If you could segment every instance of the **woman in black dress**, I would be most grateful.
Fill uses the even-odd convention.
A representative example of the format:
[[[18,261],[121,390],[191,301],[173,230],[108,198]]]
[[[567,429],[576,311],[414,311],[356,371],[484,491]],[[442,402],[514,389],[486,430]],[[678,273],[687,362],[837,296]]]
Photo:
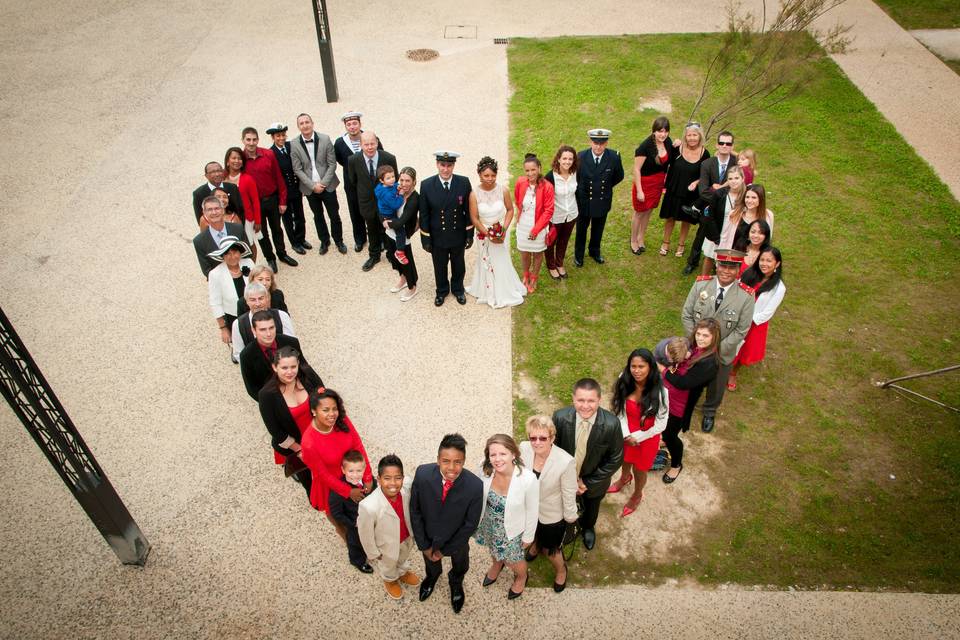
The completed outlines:
[[[686,238],[691,223],[697,225],[698,221],[683,213],[681,207],[693,204],[697,199],[701,164],[711,156],[703,145],[704,135],[699,123],[691,122],[686,125],[680,153],[671,163],[665,185],[665,193],[660,211],[660,218],[665,220],[663,241],[659,251],[661,257],[668,254],[672,232],[676,221],[681,221],[681,227],[678,246],[675,255],[680,258],[684,255]]]
[[[385,232],[383,237],[388,259],[393,269],[399,273],[400,278],[397,284],[390,289],[391,293],[400,293],[400,300],[406,302],[413,298],[417,292],[418,273],[413,254],[413,246],[410,239],[417,229],[419,205],[419,193],[415,190],[416,180],[416,171],[411,167],[405,167],[400,170],[397,181],[399,194],[405,197],[405,202],[399,215],[393,220],[386,223]],[[407,241],[406,248],[400,247],[405,253],[408,260],[407,264],[401,264],[394,255],[397,249],[395,231],[401,227],[405,230]]]

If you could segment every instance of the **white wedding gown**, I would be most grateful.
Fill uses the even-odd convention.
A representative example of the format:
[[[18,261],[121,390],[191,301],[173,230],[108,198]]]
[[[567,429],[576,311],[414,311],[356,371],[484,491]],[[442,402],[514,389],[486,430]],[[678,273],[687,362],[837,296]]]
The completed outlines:
[[[527,292],[513,266],[510,255],[509,229],[501,244],[491,242],[489,238],[475,242],[478,254],[472,282],[466,289],[466,293],[477,298],[477,303],[485,303],[494,308],[514,306],[522,303]],[[478,187],[475,191],[478,207],[478,217],[486,228],[498,221],[503,222],[506,212],[504,201],[504,188],[498,183],[492,190],[486,191]]]

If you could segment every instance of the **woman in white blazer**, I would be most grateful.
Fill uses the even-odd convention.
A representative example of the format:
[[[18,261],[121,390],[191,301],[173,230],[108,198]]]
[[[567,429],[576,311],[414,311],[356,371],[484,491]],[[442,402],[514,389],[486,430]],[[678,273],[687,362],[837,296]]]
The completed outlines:
[[[576,503],[577,483],[575,459],[562,448],[553,446],[556,436],[556,427],[549,416],[537,415],[527,419],[526,430],[529,440],[519,443],[523,463],[539,478],[539,513],[534,545],[528,550],[526,558],[529,562],[541,552],[545,553],[555,570],[554,589],[558,594],[565,589],[567,578],[567,567],[560,552],[567,525],[576,522],[578,516]]]
[[[481,474],[485,497],[479,525],[475,535],[477,542],[488,547],[493,560],[482,583],[485,588],[496,581],[505,564],[509,566],[514,575],[513,583],[508,590],[507,598],[512,600],[522,595],[527,579],[527,565],[524,559],[524,551],[533,542],[536,530],[539,506],[539,488],[536,476],[524,466],[519,449],[511,436],[504,434],[496,434],[487,440]]]
[[[221,240],[218,249],[208,254],[212,258],[221,263],[208,273],[208,287],[209,303],[223,342],[230,345],[232,341],[232,325],[237,316],[237,303],[242,298],[244,289],[248,281],[250,271],[256,264],[246,256],[252,255],[249,245],[236,237],[227,235]]]

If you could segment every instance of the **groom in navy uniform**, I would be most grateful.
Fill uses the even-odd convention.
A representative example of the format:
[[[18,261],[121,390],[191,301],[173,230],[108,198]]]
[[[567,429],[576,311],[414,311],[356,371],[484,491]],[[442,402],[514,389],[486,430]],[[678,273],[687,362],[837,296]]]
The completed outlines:
[[[416,471],[411,490],[410,507],[411,528],[417,545],[424,556],[426,575],[420,587],[419,600],[423,601],[430,597],[437,581],[442,574],[442,556],[451,556],[452,565],[449,576],[452,609],[458,614],[464,605],[463,579],[469,568],[469,539],[478,527],[483,505],[483,483],[476,475],[464,469],[466,442],[460,434],[449,434],[444,436],[439,445],[437,463],[420,465]]]
[[[588,228],[590,233],[589,250],[590,257],[599,264],[606,262],[601,254],[601,240],[607,216],[612,206],[612,189],[624,179],[624,172],[621,158],[619,152],[606,148],[611,131],[604,129],[591,129],[587,133],[591,141],[591,147],[580,152],[576,194],[579,213],[576,223],[574,262],[577,267],[583,267]]]
[[[436,284],[435,306],[441,306],[451,289],[459,305],[467,304],[463,282],[465,273],[464,251],[471,247],[473,242],[473,227],[469,212],[469,198],[472,188],[468,178],[452,174],[458,153],[446,151],[435,152],[438,174],[423,181],[420,192],[420,228],[421,240],[424,250],[432,254]],[[448,279],[448,262],[450,266]]]

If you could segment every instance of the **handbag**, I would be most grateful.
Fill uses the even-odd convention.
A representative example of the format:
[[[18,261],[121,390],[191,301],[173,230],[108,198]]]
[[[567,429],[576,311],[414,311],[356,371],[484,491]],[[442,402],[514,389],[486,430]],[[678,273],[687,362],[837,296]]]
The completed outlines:
[[[558,233],[555,225],[551,223],[549,225],[547,234],[545,240],[547,246],[552,246],[556,243]]]
[[[284,472],[286,479],[308,469],[305,463],[295,454],[286,457],[284,464]]]

